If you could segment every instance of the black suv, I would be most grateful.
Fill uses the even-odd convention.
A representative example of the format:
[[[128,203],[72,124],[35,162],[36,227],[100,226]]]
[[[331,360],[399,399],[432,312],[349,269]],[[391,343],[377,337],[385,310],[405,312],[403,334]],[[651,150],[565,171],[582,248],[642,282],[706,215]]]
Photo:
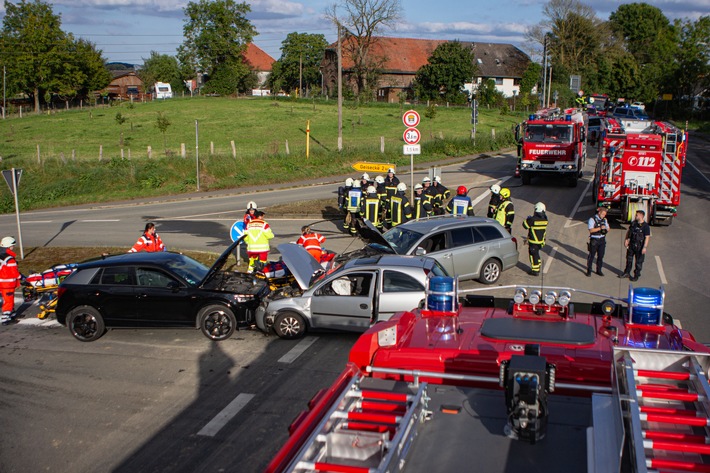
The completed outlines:
[[[210,268],[187,256],[175,252],[133,253],[105,257],[80,264],[76,270],[62,282],[58,290],[57,321],[67,326],[74,337],[81,341],[94,341],[104,334],[107,328],[118,327],[189,327],[200,328],[205,336],[217,341],[229,338],[239,326],[252,326],[254,319],[254,311],[269,290],[268,284],[247,274],[222,270],[237,245],[235,241]]]

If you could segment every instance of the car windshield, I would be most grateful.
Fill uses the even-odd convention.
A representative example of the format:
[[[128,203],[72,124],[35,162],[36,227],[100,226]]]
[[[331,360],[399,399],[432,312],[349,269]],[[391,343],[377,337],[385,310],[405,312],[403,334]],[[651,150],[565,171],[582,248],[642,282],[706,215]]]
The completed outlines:
[[[548,142],[565,143],[570,142],[571,136],[571,127],[566,125],[544,124],[546,125],[528,125],[526,129],[526,141],[531,142]]]
[[[208,272],[209,268],[189,257],[181,254],[178,258],[172,259],[167,262],[167,266],[175,273],[185,280],[189,284],[196,287],[204,278]]]
[[[423,234],[406,229],[395,227],[384,234],[383,236],[388,243],[393,247],[397,254],[407,254],[414,244],[420,240]]]
[[[589,118],[588,126],[591,127],[600,127],[601,125],[601,119],[599,118]]]

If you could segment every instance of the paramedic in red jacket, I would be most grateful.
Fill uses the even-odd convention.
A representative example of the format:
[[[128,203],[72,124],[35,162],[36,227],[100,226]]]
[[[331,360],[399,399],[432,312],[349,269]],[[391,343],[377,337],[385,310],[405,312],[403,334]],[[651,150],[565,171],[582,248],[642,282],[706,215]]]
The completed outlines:
[[[309,226],[304,226],[302,229],[302,236],[298,239],[297,244],[302,246],[320,263],[322,253],[322,249],[321,245],[325,242],[326,238],[322,235],[316,232],[312,232]]]
[[[154,223],[147,223],[143,234],[129,251],[129,253],[142,251],[149,252],[156,252],[167,251],[160,237],[156,232],[155,225]]]
[[[9,236],[3,238],[0,242],[0,289],[3,300],[1,322],[6,324],[12,320],[15,300],[14,297],[15,289],[20,286],[20,281],[21,275],[19,271],[16,259],[16,255],[13,249],[16,243],[13,237]]]

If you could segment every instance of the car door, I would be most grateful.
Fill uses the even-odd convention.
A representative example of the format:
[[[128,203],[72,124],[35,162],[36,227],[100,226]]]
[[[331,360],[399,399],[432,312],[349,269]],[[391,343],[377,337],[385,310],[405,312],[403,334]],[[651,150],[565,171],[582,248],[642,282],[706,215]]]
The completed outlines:
[[[136,317],[135,276],[135,268],[131,266],[107,266],[97,274],[91,284],[86,288],[91,291],[87,298],[89,304],[99,309],[107,326],[134,326]]]
[[[472,226],[466,226],[450,230],[450,249],[454,263],[454,273],[463,279],[468,279],[477,277],[482,263],[487,259],[488,243],[481,238],[477,238]]]
[[[409,254],[421,254],[419,249],[423,250],[425,255],[438,261],[450,275],[456,274],[454,270],[453,254],[450,250],[450,243],[447,241],[449,237],[446,231],[440,231],[424,239],[409,252]]]
[[[136,300],[137,310],[136,323],[142,326],[194,326],[195,320],[195,301],[196,295],[193,289],[189,289],[179,282],[173,277],[160,269],[147,267],[136,267]]]
[[[375,321],[379,321],[388,320],[395,313],[405,311],[409,311],[417,307],[425,296],[425,289],[424,285],[412,276],[401,271],[385,269],[382,273],[382,286],[378,292],[377,308]]]
[[[377,271],[364,271],[361,270],[340,274],[323,282],[315,291],[311,299],[311,323],[314,328],[322,328],[353,331],[365,331],[369,326],[373,318],[374,304],[374,297],[377,279]]]

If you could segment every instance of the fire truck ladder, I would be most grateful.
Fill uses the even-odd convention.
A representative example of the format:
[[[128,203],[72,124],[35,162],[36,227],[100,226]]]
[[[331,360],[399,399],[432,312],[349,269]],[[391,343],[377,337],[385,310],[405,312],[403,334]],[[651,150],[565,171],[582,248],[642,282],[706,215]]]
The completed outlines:
[[[301,449],[287,470],[300,473],[311,472],[379,473],[399,470],[417,434],[417,428],[432,414],[427,409],[427,383],[421,383],[415,393],[361,388],[360,383],[366,378],[362,376],[353,379]]]
[[[677,135],[674,133],[667,133],[664,138],[663,153],[660,184],[660,201],[665,202],[672,202],[674,193],[673,179],[674,175],[674,170],[678,146],[677,139]]]
[[[606,140],[605,150],[603,156],[606,161],[603,170],[606,182],[604,191],[612,194],[605,197],[617,202],[621,197],[622,173],[623,156],[625,149],[625,136],[621,135],[615,136],[610,135]]]
[[[624,420],[631,466],[636,473],[657,472],[710,472],[710,388],[707,375],[710,364],[710,354],[623,348],[614,349],[615,370],[615,381]]]

